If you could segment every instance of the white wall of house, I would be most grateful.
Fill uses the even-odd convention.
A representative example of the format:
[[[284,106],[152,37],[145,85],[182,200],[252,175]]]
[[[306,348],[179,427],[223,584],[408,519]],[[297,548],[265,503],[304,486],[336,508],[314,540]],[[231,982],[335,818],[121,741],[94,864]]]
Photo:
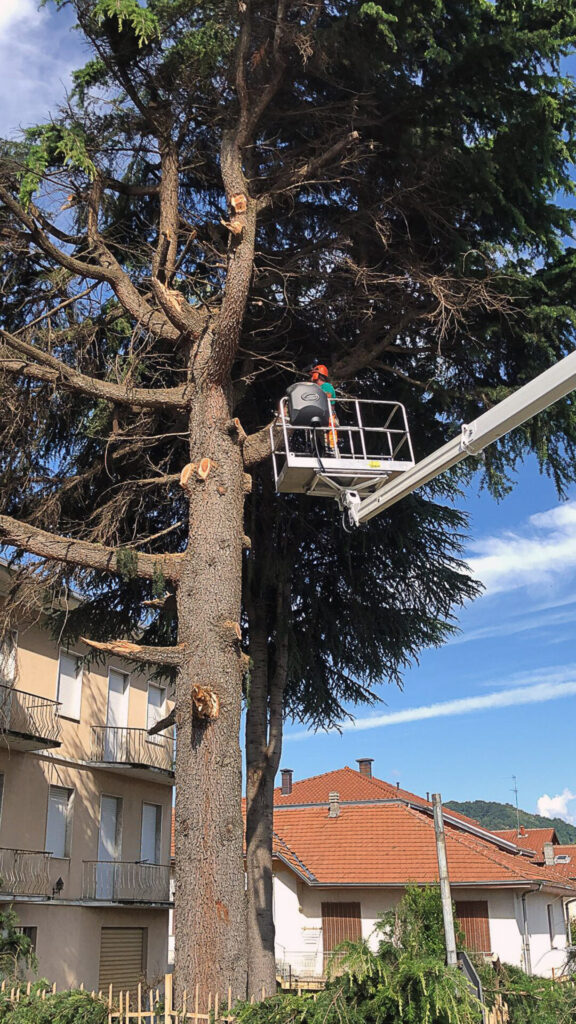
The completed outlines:
[[[322,974],[323,968],[322,921],[321,903],[325,902],[356,901],[361,904],[362,936],[375,949],[379,940],[374,928],[381,914],[394,907],[401,897],[402,889],[353,888],[323,889],[309,886],[285,866],[277,866],[274,879],[274,914],[276,929],[276,959],[292,964],[293,972]],[[531,893],[526,896],[532,972],[546,977],[562,968],[566,955],[566,939],[562,898],[544,893]],[[486,900],[488,904],[490,934],[492,951],[503,961],[519,967],[523,967],[523,920],[521,894],[511,889],[487,889],[473,888],[453,888],[453,898],[459,900]],[[548,919],[548,904],[552,907],[554,939],[551,944]]]
[[[526,898],[526,903],[530,934],[531,934],[530,945],[532,972],[537,975],[550,976],[553,970],[560,971],[565,963],[567,942],[563,898],[544,893],[531,893]],[[551,941],[548,913],[548,905],[551,913],[553,938]]]

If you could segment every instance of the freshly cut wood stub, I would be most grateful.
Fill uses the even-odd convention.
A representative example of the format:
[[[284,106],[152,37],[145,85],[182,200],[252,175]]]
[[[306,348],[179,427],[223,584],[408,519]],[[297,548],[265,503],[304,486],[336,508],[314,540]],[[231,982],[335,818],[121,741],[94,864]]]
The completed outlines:
[[[242,632],[240,623],[229,620],[225,620],[222,624],[222,633],[226,640],[231,643],[240,642],[242,638]]]
[[[230,203],[233,209],[236,214],[240,214],[246,212],[247,208],[247,199],[245,193],[236,193],[231,196]]]
[[[211,459],[203,457],[196,468],[196,473],[197,477],[201,480],[205,480],[208,476],[212,468],[216,468],[216,464]]]
[[[188,490],[190,486],[191,479],[195,472],[197,467],[195,463],[188,463],[182,470],[180,476],[180,485],[184,490]]]
[[[220,704],[218,696],[213,690],[195,684],[192,688],[191,692],[192,712],[193,716],[202,719],[217,719],[219,712]]]

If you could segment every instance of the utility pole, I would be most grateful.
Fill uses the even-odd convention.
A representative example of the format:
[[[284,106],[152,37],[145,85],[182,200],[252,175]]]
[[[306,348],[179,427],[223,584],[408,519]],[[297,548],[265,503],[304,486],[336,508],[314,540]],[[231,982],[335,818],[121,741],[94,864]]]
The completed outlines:
[[[433,794],[432,796],[438,865],[446,948],[447,965],[458,965],[452,905],[451,893],[449,879],[442,805],[440,794]]]

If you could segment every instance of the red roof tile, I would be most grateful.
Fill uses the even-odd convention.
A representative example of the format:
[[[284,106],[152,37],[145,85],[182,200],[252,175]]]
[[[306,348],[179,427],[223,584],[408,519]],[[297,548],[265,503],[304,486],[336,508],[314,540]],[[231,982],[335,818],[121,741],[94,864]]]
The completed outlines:
[[[411,792],[372,776],[368,777],[347,766],[346,767],[298,781],[293,782],[291,795],[283,795],[280,786],[274,789],[274,803],[277,808],[302,804],[328,803],[329,792],[338,792],[342,802],[386,800],[402,800],[432,808],[431,802]],[[460,820],[476,828],[484,829],[477,821],[450,809],[444,809],[445,816]]]
[[[403,803],[378,803],[341,806],[339,816],[330,818],[326,806],[286,808],[275,814],[276,854],[298,871],[293,858],[297,858],[302,866],[299,873],[314,885],[404,885],[410,881],[429,883],[437,880],[438,874],[433,819],[426,811],[412,808]],[[551,868],[541,868],[527,858],[505,852],[493,844],[447,824],[446,829],[447,856],[452,884],[514,884],[539,882],[576,889],[564,875]],[[280,843],[289,849],[293,861],[283,856]]]
[[[533,851],[536,855],[536,860],[544,859],[543,847],[545,843],[553,843],[556,847],[558,840],[555,828],[550,828],[523,828],[520,834],[516,829],[494,830],[494,834],[516,845],[521,849]]]

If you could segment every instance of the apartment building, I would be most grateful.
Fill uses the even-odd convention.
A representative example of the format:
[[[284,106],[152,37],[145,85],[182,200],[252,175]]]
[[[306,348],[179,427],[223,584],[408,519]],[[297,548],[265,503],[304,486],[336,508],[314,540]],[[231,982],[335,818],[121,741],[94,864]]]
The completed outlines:
[[[91,664],[89,670],[82,662],[82,644],[72,650],[61,649],[40,626],[24,627],[5,644],[0,662],[0,905],[13,904],[22,925],[34,941],[40,973],[61,987],[83,984],[88,988],[132,987],[141,979],[151,983],[162,977],[166,969],[170,899],[170,842],[173,775],[173,738],[170,731],[150,737],[147,730],[169,711],[167,688],[128,668],[118,657]]]

